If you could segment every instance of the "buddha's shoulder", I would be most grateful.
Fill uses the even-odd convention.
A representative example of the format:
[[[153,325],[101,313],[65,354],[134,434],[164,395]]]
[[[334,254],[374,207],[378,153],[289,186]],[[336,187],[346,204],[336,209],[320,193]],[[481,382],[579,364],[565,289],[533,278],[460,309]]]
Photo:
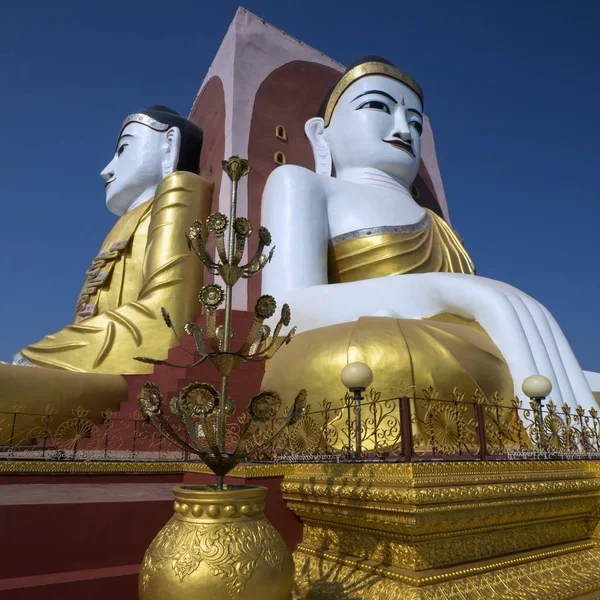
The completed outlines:
[[[161,192],[171,191],[177,189],[197,191],[203,190],[212,191],[214,184],[195,173],[184,171],[176,171],[164,177],[157,190],[157,196]]]
[[[292,188],[287,188],[302,192],[306,192],[309,188],[311,191],[317,188],[323,188],[325,177],[303,167],[295,165],[282,165],[274,170],[269,177],[266,184],[270,189],[282,186],[287,186],[294,184]]]

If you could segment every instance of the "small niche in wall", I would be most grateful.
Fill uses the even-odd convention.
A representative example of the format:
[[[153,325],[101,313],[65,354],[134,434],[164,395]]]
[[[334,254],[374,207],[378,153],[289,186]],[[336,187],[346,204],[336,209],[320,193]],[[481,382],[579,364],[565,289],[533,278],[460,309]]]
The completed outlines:
[[[285,154],[282,152],[276,152],[274,155],[274,161],[278,166],[285,165],[287,161],[286,160]]]
[[[287,133],[285,127],[282,125],[277,125],[276,130],[276,138],[282,141],[287,141],[288,137],[287,138]]]

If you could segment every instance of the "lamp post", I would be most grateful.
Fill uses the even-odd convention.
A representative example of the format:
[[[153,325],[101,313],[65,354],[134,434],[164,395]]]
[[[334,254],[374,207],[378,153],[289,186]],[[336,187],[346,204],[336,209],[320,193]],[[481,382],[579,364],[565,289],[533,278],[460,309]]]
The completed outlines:
[[[356,432],[355,457],[359,459],[362,451],[361,444],[362,437],[361,416],[361,406],[362,394],[372,382],[373,378],[373,373],[369,366],[360,362],[354,362],[345,366],[341,373],[341,380],[344,386],[353,392],[355,409]]]
[[[522,390],[537,406],[537,417],[539,433],[539,440],[542,450],[545,450],[546,445],[543,430],[542,403],[550,393],[552,389],[552,384],[550,380],[544,376],[540,375],[533,375],[526,378],[522,384]]]

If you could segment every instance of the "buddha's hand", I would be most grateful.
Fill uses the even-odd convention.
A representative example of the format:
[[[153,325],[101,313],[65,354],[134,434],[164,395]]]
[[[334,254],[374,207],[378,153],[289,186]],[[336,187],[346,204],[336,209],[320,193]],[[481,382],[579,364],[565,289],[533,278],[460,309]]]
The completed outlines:
[[[554,402],[559,406],[566,403],[574,407],[580,404],[586,409],[597,405],[582,370],[558,324],[546,308],[530,296],[507,284],[480,277],[452,274],[435,273],[423,275],[431,286],[431,293],[439,295],[440,305],[446,311],[473,318],[483,327],[503,355],[509,367],[515,386],[515,394],[527,402],[521,388],[522,381],[531,374],[540,374],[549,378],[553,387],[551,395]]]

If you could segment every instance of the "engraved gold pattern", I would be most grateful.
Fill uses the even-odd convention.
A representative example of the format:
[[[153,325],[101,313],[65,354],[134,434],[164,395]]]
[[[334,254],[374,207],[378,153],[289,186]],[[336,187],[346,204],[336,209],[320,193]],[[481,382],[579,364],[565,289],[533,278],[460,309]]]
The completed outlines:
[[[282,569],[284,556],[287,551],[280,537],[271,525],[261,521],[240,525],[234,524],[198,525],[173,519],[161,531],[155,539],[151,548],[144,558],[142,566],[142,589],[146,590],[153,574],[168,564],[180,581],[195,572],[203,562],[207,563],[214,575],[223,578],[232,595],[243,591],[247,582],[256,568],[259,558],[263,556],[267,564],[278,572]]]
[[[279,534],[263,514],[266,489],[260,487],[230,486],[218,492],[208,486],[175,488],[174,515],[156,537],[146,552],[140,571],[139,590],[141,600],[159,599],[166,600],[174,599],[185,600],[201,597],[220,599],[228,598],[260,599],[268,588],[276,591],[272,598],[284,598],[291,591],[293,566],[290,552]]]
[[[372,465],[300,465],[286,474],[282,488],[290,509],[303,519],[304,537],[295,555],[297,598],[360,600],[368,598],[471,599],[504,599],[573,598],[600,588],[600,552],[596,545],[600,488],[600,464],[593,462],[556,462],[454,463],[432,463]]]
[[[295,598],[330,600],[341,598],[346,600],[470,600],[567,600],[600,589],[600,550],[590,545],[552,552],[539,553],[521,560],[499,561],[483,569],[474,568],[450,570],[445,577],[446,581],[425,586],[426,580],[416,580],[382,568],[350,560],[331,554],[320,557],[314,551],[304,550],[295,555],[296,575]]]

